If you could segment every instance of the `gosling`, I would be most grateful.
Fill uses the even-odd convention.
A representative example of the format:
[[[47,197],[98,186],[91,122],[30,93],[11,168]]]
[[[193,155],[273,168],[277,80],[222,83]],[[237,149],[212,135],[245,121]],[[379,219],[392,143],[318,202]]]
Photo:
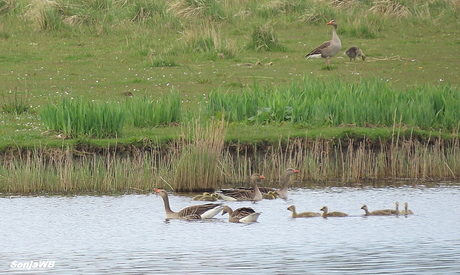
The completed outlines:
[[[289,210],[292,212],[292,218],[310,217],[318,217],[322,215],[320,213],[310,212],[305,212],[297,213],[294,205],[292,205],[286,209]]]

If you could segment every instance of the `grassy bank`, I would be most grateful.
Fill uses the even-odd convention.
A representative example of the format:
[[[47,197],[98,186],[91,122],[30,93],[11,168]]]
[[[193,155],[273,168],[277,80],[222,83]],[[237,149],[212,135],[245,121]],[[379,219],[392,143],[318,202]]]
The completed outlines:
[[[256,171],[266,176],[263,186],[280,187],[279,177],[288,166],[301,170],[292,183],[292,187],[345,186],[378,186],[410,184],[426,184],[432,181],[456,181],[460,175],[460,144],[457,138],[448,142],[435,138],[422,142],[412,138],[403,138],[397,136],[389,142],[378,143],[365,139],[339,140],[335,141],[326,139],[310,140],[295,138],[286,141],[259,146],[252,144],[223,144],[224,129],[221,124],[215,124],[204,130],[198,125],[187,130],[193,136],[192,141],[182,139],[160,147],[147,146],[142,150],[137,147],[116,146],[108,147],[101,151],[90,153],[87,147],[84,151],[78,151],[73,147],[53,148],[39,148],[25,151],[21,154],[11,152],[2,156],[2,166],[0,166],[0,193],[30,194],[43,193],[81,193],[96,192],[100,193],[149,192],[158,187],[182,192],[195,191],[207,191],[227,187],[244,186],[247,176]]]
[[[357,151],[361,142],[376,150],[386,148],[385,155],[408,142],[414,142],[413,147],[433,149],[434,140],[443,146],[444,153],[455,152],[458,127],[459,63],[459,2],[453,0],[404,1],[331,0],[303,1],[292,0],[184,1],[111,0],[63,1],[2,0],[0,6],[0,150],[5,157],[2,164],[6,168],[17,162],[18,175],[28,175],[18,166],[47,159],[47,151],[59,150],[59,155],[74,156],[80,152],[100,155],[92,160],[92,167],[114,167],[103,164],[112,157],[121,155],[112,148],[128,148],[130,159],[136,150],[143,152],[143,163],[161,162],[150,149],[180,144],[189,149],[174,154],[192,157],[203,154],[191,138],[182,139],[184,131],[193,136],[194,131],[186,130],[198,121],[201,130],[209,123],[226,119],[225,132],[219,144],[222,156],[228,148],[250,145],[264,151],[276,146],[302,140],[303,144],[333,143],[334,158],[342,159],[350,143]],[[351,62],[342,52],[332,59],[333,67],[324,67],[324,60],[304,60],[305,54],[330,37],[331,29],[324,24],[332,18],[337,20],[344,51],[351,46],[359,46],[367,56],[366,61]],[[209,175],[217,183],[233,182],[252,171],[281,171],[289,162],[266,168],[261,164],[269,160],[251,159],[251,163],[233,168],[212,168],[233,176]],[[121,174],[108,182],[103,175],[92,176],[98,184],[90,185],[98,190],[127,189]],[[153,184],[167,183],[181,191],[180,182],[192,174],[192,168],[187,175],[177,175],[169,168],[157,168],[175,176],[166,180],[164,173]],[[326,176],[345,182],[359,178],[336,172]],[[8,169],[0,174],[3,179],[15,178]],[[426,178],[452,174],[430,172]],[[304,174],[301,179],[321,179]],[[315,169],[295,162],[298,168]],[[388,147],[396,137],[398,146]],[[86,157],[79,165],[90,165]],[[120,170],[131,166],[120,162]],[[446,162],[453,172],[456,164]],[[30,157],[20,153],[28,148]],[[389,177],[405,173],[385,173]],[[334,163],[335,168],[349,165]],[[363,178],[373,178],[365,171]],[[157,179],[153,173],[147,179]],[[26,190],[46,190],[33,187]]]

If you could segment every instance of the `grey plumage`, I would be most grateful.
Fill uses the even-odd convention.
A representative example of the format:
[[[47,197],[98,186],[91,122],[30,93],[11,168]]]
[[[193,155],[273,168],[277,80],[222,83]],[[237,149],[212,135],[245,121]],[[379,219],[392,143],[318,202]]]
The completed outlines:
[[[353,46],[346,50],[345,54],[350,58],[350,61],[355,60],[356,60],[356,57],[361,57],[363,61],[367,58],[366,57],[365,55],[359,47]]]

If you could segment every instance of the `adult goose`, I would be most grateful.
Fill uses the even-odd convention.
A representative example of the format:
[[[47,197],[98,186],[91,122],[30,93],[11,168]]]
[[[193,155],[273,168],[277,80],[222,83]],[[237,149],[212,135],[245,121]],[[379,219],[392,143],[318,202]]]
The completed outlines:
[[[322,215],[320,213],[310,212],[305,212],[297,213],[296,211],[296,207],[293,205],[292,205],[286,209],[289,210],[292,212],[292,218],[309,217],[318,217]]]
[[[387,209],[388,210],[375,210],[371,212],[369,212],[367,205],[364,204],[361,208],[362,209],[365,211],[365,216],[385,216],[394,215],[391,210]]]
[[[265,178],[264,176],[257,173],[256,173],[252,175],[251,174],[250,181],[253,186],[253,190],[239,189],[225,189],[221,190],[220,197],[224,200],[225,200],[232,201],[230,200],[246,201],[250,200],[251,201],[258,201],[263,199],[262,194],[259,189],[258,186],[258,181]]]
[[[340,51],[342,47],[341,42],[337,34],[337,28],[338,24],[335,20],[331,20],[331,21],[327,23],[327,25],[331,25],[333,26],[332,35],[332,39],[328,41],[325,42],[316,48],[306,55],[307,60],[308,59],[313,58],[325,58],[326,60],[326,64],[330,66],[330,61],[329,59],[334,56]]]
[[[413,211],[408,209],[408,204],[406,201],[404,204],[404,207],[405,205],[404,210],[403,210],[399,213],[402,215],[407,215],[414,214],[414,212]]]
[[[353,46],[346,50],[345,54],[350,58],[350,61],[355,60],[356,60],[356,57],[361,57],[363,61],[367,58],[366,57],[362,51],[359,47]]]
[[[229,206],[224,206],[223,209],[222,215],[226,214],[227,212],[229,215],[229,222],[240,223],[247,223],[256,222],[261,213],[257,212],[253,209],[249,207],[245,207],[239,208],[233,211]]]
[[[280,198],[284,199],[286,200],[288,196],[288,186],[290,179],[291,175],[298,173],[299,173],[299,170],[296,170],[292,168],[287,168],[282,176],[282,188],[278,191],[277,192]]]
[[[163,200],[167,219],[205,219],[212,218],[220,212],[223,208],[222,204],[217,204],[209,203],[207,204],[190,206],[183,209],[178,212],[175,212],[171,210],[169,201],[167,193],[165,190],[155,188],[154,191],[161,196]]]
[[[322,217],[324,218],[331,217],[344,217],[348,216],[348,214],[341,212],[336,211],[332,212],[328,212],[328,208],[327,206],[323,206],[320,210],[321,211],[323,211]]]

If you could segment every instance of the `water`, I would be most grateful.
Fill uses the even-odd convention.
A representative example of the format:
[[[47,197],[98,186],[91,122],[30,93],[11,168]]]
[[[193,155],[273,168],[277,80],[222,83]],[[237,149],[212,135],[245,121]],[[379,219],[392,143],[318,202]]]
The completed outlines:
[[[256,203],[246,202],[227,202],[232,208],[250,206],[263,213],[256,224],[240,224],[228,223],[227,216],[219,216],[215,219],[204,221],[165,220],[162,198],[155,195],[91,196],[73,196],[0,197],[0,273],[25,274],[262,274],[460,274],[460,186],[428,188],[420,186],[414,188],[410,187],[370,189],[346,188],[303,189],[291,190],[289,200],[264,200]],[[372,217],[362,217],[363,211],[359,208],[365,203],[372,210],[392,207],[396,200],[402,205],[406,200],[415,214],[410,216]],[[326,204],[332,210],[347,212],[351,217],[339,218],[327,218],[292,219],[287,207],[292,204],[296,205],[298,211],[317,211]],[[169,195],[173,210],[199,203],[186,196]],[[51,266],[27,269],[26,263],[36,263],[52,260]]]

